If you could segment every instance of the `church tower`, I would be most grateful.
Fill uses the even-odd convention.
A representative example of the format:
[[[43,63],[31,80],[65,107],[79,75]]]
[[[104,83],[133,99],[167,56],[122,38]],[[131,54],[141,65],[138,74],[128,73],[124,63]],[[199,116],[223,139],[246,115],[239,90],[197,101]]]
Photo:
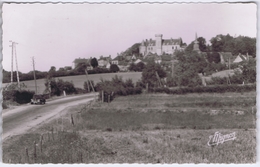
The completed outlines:
[[[193,47],[193,51],[201,52],[200,51],[199,46],[199,42],[197,40],[197,32],[195,38],[195,39]]]

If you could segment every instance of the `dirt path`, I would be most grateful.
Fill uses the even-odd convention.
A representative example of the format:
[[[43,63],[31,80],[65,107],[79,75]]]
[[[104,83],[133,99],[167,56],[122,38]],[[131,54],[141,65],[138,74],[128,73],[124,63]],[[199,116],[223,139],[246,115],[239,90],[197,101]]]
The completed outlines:
[[[3,141],[7,139],[12,136],[22,134],[28,131],[33,128],[34,129],[38,127],[44,122],[49,121],[54,118],[55,118],[55,116],[61,112],[66,112],[68,107],[69,107],[90,102],[91,101],[95,98],[95,94],[91,94],[87,95],[75,96],[56,100],[49,102],[45,105],[27,105],[15,108],[15,109],[7,111],[2,114],[3,120],[3,132],[2,139]]]

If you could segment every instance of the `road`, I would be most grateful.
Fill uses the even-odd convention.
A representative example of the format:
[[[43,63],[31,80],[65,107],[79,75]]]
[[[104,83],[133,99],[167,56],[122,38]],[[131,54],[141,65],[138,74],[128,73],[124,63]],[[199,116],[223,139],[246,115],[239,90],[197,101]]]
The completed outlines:
[[[80,95],[75,96],[60,98],[62,99],[58,99],[51,101],[47,101],[45,105],[30,105],[30,104],[17,107],[17,108],[11,110],[5,111],[2,113],[3,123],[3,131],[2,140],[4,140],[14,135],[18,135],[24,133],[32,128],[34,128],[43,122],[49,120],[66,108],[72,106],[89,102],[95,98],[97,94],[92,93],[94,94]]]

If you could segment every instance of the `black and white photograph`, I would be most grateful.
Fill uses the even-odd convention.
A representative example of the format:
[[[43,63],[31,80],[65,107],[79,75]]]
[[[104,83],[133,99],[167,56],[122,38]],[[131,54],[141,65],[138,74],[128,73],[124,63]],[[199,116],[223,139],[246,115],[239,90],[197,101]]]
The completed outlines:
[[[86,3],[42,3],[26,2],[3,2],[2,7],[2,55],[1,59],[2,127],[2,164],[109,164],[255,164],[257,160],[257,90],[256,46],[257,36],[257,6],[256,2],[186,3],[150,3],[146,2],[120,3],[114,2]]]

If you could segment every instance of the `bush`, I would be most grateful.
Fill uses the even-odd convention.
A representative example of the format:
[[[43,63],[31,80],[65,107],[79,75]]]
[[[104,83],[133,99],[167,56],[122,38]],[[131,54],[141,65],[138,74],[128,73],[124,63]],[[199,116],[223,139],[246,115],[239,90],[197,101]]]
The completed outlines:
[[[24,91],[17,91],[15,97],[17,103],[22,104],[29,103],[31,100],[34,94],[34,92],[30,91],[22,90]]]
[[[142,82],[145,84],[149,83],[149,87],[157,87],[159,86],[159,82],[158,79],[160,79],[160,80],[166,77],[166,73],[160,65],[153,62],[149,62],[145,67],[143,70],[142,75]],[[157,75],[158,73],[158,77]]]
[[[75,93],[77,94],[81,94],[88,93],[88,91],[84,89],[80,88],[74,88],[76,89]]]
[[[122,80],[122,77],[118,77],[117,74],[111,81],[105,80],[101,80],[101,82],[97,83],[96,88],[98,92],[99,90],[99,97],[101,100],[102,96],[102,90],[104,93],[104,101],[107,102],[109,101],[108,97],[110,97],[110,101],[112,101],[115,97],[116,96],[124,96],[138,94],[142,93],[142,88],[140,87],[134,87],[133,81],[130,79],[129,79],[125,81]]]
[[[63,94],[63,91],[67,92],[66,93],[66,94],[70,94],[77,93],[77,91],[75,87],[74,86],[73,82],[63,81],[62,79],[58,79],[58,81],[55,80],[57,79],[51,78],[49,79],[47,79],[45,83],[46,88],[49,89],[50,87],[51,92],[50,92],[52,96],[55,95],[59,96]]]
[[[110,67],[110,71],[113,72],[118,72],[119,71],[119,67],[115,64],[112,64]]]
[[[135,87],[146,88],[145,84],[140,80],[139,79],[136,83]]]
[[[6,103],[5,102],[4,100],[2,103],[2,109],[7,109],[8,107]]]

